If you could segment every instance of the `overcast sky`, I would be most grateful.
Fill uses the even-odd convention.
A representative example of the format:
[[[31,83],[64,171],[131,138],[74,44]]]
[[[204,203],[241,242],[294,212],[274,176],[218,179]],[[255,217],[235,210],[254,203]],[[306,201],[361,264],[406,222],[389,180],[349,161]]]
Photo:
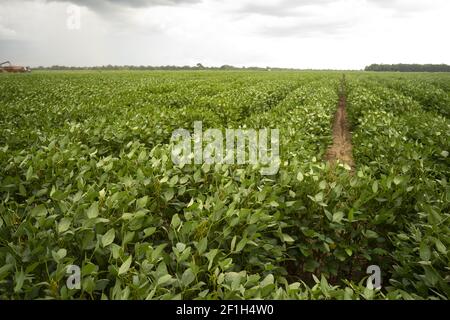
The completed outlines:
[[[208,66],[219,66],[225,64],[240,66],[268,66],[306,68],[361,69],[372,63],[450,63],[450,1],[444,0],[196,0],[0,0],[0,60],[9,60],[14,64],[33,66],[65,65],[84,66],[113,64],[118,65],[193,65],[199,62]]]

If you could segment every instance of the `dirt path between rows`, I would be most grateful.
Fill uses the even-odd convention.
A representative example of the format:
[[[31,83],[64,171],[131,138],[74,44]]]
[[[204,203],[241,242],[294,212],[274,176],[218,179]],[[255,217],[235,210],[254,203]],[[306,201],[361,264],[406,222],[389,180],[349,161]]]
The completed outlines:
[[[348,164],[353,170],[354,166],[354,162],[352,154],[352,150],[351,135],[349,131],[347,118],[346,107],[346,99],[344,79],[341,84],[341,89],[339,95],[339,101],[337,111],[335,115],[333,127],[333,143],[328,149],[325,158],[328,162],[334,163],[338,160],[342,163]]]

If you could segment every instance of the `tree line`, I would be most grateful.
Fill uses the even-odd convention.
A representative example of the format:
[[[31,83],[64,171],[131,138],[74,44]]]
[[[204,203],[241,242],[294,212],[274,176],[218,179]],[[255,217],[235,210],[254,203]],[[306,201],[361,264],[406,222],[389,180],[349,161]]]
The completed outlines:
[[[172,65],[157,66],[145,65],[117,65],[87,66],[66,66],[62,65],[42,66],[33,67],[32,70],[58,70],[62,71],[79,70],[97,70],[101,71],[116,70],[187,70],[238,70],[261,71],[336,71],[331,69],[300,69],[294,68],[268,67],[244,66],[240,67],[231,65],[213,66],[205,66],[200,63],[192,66],[186,65],[182,66]]]
[[[445,64],[373,64],[366,67],[364,71],[368,71],[403,72],[450,72],[450,66]]]
[[[258,70],[262,71],[273,70],[288,70],[288,69],[264,67],[237,67],[230,65],[223,65],[219,67],[206,67],[199,63],[195,66],[191,66],[185,65],[186,66],[167,65],[163,66],[127,65],[114,65],[92,66],[81,67],[79,66],[69,66],[55,65],[46,67],[42,66],[34,67],[33,70]]]

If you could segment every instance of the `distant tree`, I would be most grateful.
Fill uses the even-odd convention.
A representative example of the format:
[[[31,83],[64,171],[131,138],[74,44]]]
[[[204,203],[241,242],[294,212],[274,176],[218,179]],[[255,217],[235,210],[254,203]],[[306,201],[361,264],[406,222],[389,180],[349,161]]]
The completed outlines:
[[[393,72],[450,72],[450,66],[443,64],[373,64],[366,67],[364,71]]]
[[[231,65],[222,65],[220,68],[220,69],[225,70],[230,70],[235,69],[237,68]]]
[[[199,63],[194,66],[190,66],[186,65],[182,66],[167,65],[163,66],[125,65],[108,65],[85,67],[87,66],[65,66],[55,65],[47,67],[41,66],[32,69],[37,70],[94,70],[98,71],[115,70],[240,70],[263,71],[267,71],[298,70],[298,69],[275,68],[265,67],[267,68],[257,67],[238,67],[230,65],[223,65],[219,67],[206,67]]]

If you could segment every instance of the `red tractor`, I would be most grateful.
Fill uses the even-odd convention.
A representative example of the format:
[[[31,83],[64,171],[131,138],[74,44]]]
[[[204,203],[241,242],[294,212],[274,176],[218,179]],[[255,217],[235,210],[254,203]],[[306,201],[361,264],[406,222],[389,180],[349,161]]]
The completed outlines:
[[[7,62],[0,63],[0,73],[22,73],[31,72],[31,70],[29,67],[17,66],[13,66],[9,61],[5,61]]]

